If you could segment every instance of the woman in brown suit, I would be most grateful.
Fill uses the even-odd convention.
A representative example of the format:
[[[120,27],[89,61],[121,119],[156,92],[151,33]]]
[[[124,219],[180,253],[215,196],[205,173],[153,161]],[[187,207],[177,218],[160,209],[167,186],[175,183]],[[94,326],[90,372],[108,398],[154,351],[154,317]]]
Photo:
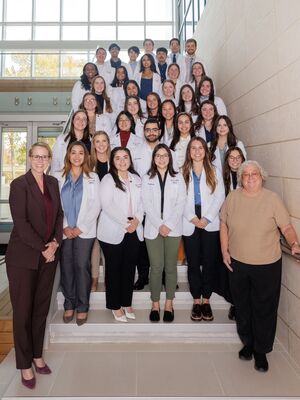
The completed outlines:
[[[62,240],[62,234],[63,214],[61,206],[57,180],[53,177],[44,174],[51,158],[51,150],[47,144],[39,142],[34,144],[29,151],[30,169],[26,174],[15,179],[11,184],[9,202],[14,225],[6,253],[6,262],[10,293],[13,310],[13,316],[14,338],[17,369],[21,369],[22,384],[31,389],[35,388],[35,376],[31,366],[33,362],[37,373],[50,374],[51,370],[44,361],[42,356],[46,319],[49,308],[58,255],[57,249]]]

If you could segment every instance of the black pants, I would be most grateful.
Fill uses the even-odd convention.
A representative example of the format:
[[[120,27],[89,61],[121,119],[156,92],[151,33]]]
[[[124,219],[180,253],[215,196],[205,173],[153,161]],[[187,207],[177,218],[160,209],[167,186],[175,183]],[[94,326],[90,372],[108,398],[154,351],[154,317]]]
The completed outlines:
[[[56,267],[57,262],[47,263],[41,255],[38,270],[19,268],[7,265],[7,272],[9,283],[10,296],[13,310],[13,324],[14,340],[16,359],[16,365],[17,369],[27,369],[31,367],[33,358],[40,358],[42,357],[46,320],[49,309]]]
[[[253,348],[257,353],[267,353],[272,351],[276,331],[277,315],[281,284],[281,259],[274,263],[263,265],[251,265],[242,263],[232,259],[232,264],[233,272],[229,275],[231,291],[236,309],[237,330],[243,344]]]
[[[132,302],[133,287],[134,283],[135,268],[137,261],[140,243],[140,242],[135,231],[134,233],[126,233],[121,243],[117,244],[111,244],[101,241],[100,240],[100,245],[103,250],[105,258],[105,273],[106,295],[106,307],[112,310],[116,310],[122,307],[127,307],[131,306]]]
[[[191,293],[194,299],[205,298],[210,299],[214,286],[216,271],[220,262],[220,251],[219,232],[209,232],[204,229],[195,228],[194,233],[190,236],[183,236],[184,244],[188,267],[188,279]]]
[[[89,302],[91,283],[91,266],[90,261],[92,248],[95,238],[87,239],[83,239],[79,237],[72,239],[64,239],[62,244],[60,261],[61,269],[61,285],[63,294],[65,298],[64,306],[65,310],[75,310],[80,313],[88,312],[89,308]]]

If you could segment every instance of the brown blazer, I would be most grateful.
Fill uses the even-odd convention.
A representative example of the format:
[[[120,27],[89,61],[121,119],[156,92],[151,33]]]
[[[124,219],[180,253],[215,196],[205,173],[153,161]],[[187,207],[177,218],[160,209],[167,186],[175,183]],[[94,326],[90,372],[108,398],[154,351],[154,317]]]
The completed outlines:
[[[44,238],[46,233],[46,213],[42,195],[35,179],[30,170],[25,174],[12,181],[10,188],[9,202],[14,226],[10,238],[6,254],[6,263],[8,267],[11,266],[22,268],[37,269],[42,251],[44,251],[46,242]],[[62,241],[63,221],[63,216],[57,179],[49,175],[45,175],[45,181],[52,199],[53,209],[53,219],[52,234],[51,241],[54,237],[60,245]],[[58,259],[58,252],[56,252],[55,263]]]

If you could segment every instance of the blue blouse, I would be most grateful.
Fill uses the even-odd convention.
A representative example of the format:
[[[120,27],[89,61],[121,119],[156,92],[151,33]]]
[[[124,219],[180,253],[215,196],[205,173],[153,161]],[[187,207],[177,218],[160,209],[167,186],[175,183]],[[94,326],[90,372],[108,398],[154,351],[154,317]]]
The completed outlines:
[[[71,173],[69,173],[64,184],[62,188],[61,195],[64,212],[69,226],[70,228],[74,228],[77,226],[77,222],[82,200],[83,190],[83,174],[81,174],[79,178],[74,182],[72,179]]]
[[[149,79],[141,78],[141,83],[140,87],[141,91],[141,98],[146,101],[147,95],[152,92],[153,92],[153,79]]]
[[[194,192],[194,199],[195,205],[201,205],[201,199],[200,186],[201,174],[200,174],[199,178],[194,171],[193,169],[192,172],[193,176]]]

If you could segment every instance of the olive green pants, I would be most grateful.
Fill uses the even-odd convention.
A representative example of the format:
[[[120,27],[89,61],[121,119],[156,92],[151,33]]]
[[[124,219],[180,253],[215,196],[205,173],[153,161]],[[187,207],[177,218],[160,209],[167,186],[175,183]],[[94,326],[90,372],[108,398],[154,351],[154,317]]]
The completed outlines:
[[[159,301],[162,287],[162,275],[164,269],[165,271],[166,300],[167,299],[172,301],[175,296],[177,281],[177,259],[179,244],[182,237],[164,237],[159,235],[154,239],[146,239],[146,244],[150,262],[150,280],[151,300],[155,302]]]

